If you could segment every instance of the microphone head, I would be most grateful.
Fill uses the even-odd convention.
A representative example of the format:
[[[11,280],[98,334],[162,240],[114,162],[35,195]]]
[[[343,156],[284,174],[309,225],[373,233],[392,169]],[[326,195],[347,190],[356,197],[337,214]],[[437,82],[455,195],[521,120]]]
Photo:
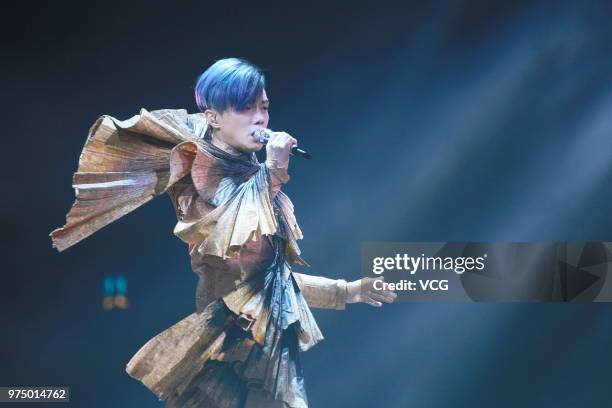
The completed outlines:
[[[271,136],[273,132],[269,129],[263,128],[262,128],[255,130],[252,134],[259,139],[260,143],[266,144]]]

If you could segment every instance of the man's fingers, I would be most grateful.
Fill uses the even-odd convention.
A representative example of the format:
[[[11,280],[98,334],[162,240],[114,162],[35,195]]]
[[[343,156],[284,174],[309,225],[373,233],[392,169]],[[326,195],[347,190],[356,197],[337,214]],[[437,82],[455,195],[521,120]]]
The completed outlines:
[[[377,307],[381,307],[382,305],[382,303],[373,299],[366,297],[364,300],[364,302],[372,306]]]
[[[285,133],[284,132],[283,142],[284,146],[288,146],[292,147],[296,145],[297,145],[297,140],[289,135]]]
[[[378,291],[374,292],[377,293],[387,297],[390,297],[394,299],[397,297],[397,293],[393,291],[387,290],[383,290],[382,291]]]
[[[374,290],[374,283],[377,281],[383,281],[384,283],[385,277],[383,276],[379,276],[381,277],[371,278],[364,278],[364,283],[367,285],[368,289]]]
[[[298,141],[287,133],[285,132],[273,132],[273,137],[278,144],[280,145],[287,146],[285,145],[297,146],[298,142]]]
[[[394,301],[394,296],[384,295],[380,293],[374,292],[369,295],[369,296],[374,299],[380,301],[388,303],[390,303]]]
[[[394,297],[393,296],[385,295],[375,292],[373,292],[368,295],[372,298],[372,299],[387,303],[391,303],[394,301]]]
[[[287,143],[287,139],[286,136],[281,133],[275,133],[275,137],[273,141],[275,145],[282,146],[283,146]]]

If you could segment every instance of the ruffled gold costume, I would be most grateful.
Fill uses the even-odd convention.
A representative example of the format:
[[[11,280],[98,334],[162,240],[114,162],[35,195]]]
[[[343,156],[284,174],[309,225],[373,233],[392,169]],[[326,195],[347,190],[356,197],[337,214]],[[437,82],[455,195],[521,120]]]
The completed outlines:
[[[161,110],[149,112],[143,109],[139,114],[123,122],[109,116],[101,116],[91,128],[73,180],[77,198],[67,217],[66,226],[51,233],[54,245],[60,252],[162,193],[168,192],[176,210],[178,221],[174,233],[188,245],[193,270],[200,278],[196,295],[197,311],[148,341],[127,364],[127,372],[146,386],[170,407],[238,408],[243,406],[308,407],[298,352],[307,350],[324,339],[308,307],[344,309],[346,299],[346,281],[295,273],[290,265],[306,265],[296,241],[303,237],[293,212],[293,204],[279,188],[290,179],[285,169],[271,168],[257,162],[255,155],[233,156],[217,148],[207,140],[207,124],[203,114],[189,114],[184,110]]]

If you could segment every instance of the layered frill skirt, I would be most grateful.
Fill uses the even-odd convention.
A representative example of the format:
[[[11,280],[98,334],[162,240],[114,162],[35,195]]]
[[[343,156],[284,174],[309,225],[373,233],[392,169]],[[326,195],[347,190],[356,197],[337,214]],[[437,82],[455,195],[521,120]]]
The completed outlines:
[[[304,408],[308,406],[299,354],[324,339],[291,272],[290,265],[277,255],[273,263],[262,273],[253,276],[239,284],[235,290],[211,303],[201,313],[193,313],[148,341],[130,360],[126,369],[129,375],[139,380],[161,400],[166,400],[166,407],[243,408],[249,393],[255,392],[274,406]]]

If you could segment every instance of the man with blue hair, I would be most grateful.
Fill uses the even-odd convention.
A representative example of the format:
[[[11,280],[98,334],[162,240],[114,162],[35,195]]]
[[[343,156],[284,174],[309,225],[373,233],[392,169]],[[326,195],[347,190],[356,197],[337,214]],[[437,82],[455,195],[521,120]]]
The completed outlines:
[[[303,237],[293,212],[293,204],[280,188],[290,179],[287,172],[292,148],[298,141],[286,132],[272,132],[266,146],[266,163],[259,163],[254,153],[265,147],[256,131],[268,128],[269,104],[262,71],[243,59],[229,58],[217,61],[199,77],[195,87],[196,102],[201,113],[189,114],[184,110],[142,111],[126,122],[104,115],[92,127],[74,178],[77,200],[67,217],[66,226],[52,233],[53,243],[61,251],[162,193],[167,192],[172,200],[178,220],[174,233],[188,245],[192,268],[199,277],[195,312],[147,342],[128,363],[127,372],[144,384],[170,407],[212,407],[225,408],[282,407],[307,408],[307,397],[298,353],[307,350],[323,339],[309,307],[344,309],[346,303],[364,302],[376,307],[395,299],[395,292],[373,290],[373,278],[349,282],[298,273],[292,270],[293,265],[307,266],[296,242]]]

